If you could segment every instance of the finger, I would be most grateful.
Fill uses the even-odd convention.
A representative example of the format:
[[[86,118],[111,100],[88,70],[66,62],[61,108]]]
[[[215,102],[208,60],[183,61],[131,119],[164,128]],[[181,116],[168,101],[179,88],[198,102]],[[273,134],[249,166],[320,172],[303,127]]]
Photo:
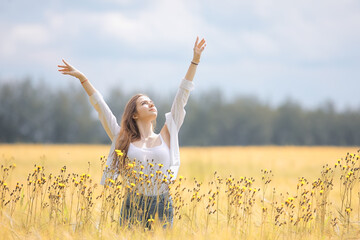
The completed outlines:
[[[197,45],[199,37],[197,35],[196,41],[194,47],[194,49]]]
[[[56,66],[63,68],[67,68],[67,66],[59,65]]]
[[[69,72],[67,73],[71,72],[67,69],[60,69],[57,71],[62,72]]]
[[[202,45],[206,42],[202,41],[200,41],[200,42],[197,47],[199,49],[201,49]]]
[[[205,39],[202,39],[199,44],[199,48],[201,48],[201,46],[205,43]]]
[[[70,66],[63,58],[62,60],[66,66]]]

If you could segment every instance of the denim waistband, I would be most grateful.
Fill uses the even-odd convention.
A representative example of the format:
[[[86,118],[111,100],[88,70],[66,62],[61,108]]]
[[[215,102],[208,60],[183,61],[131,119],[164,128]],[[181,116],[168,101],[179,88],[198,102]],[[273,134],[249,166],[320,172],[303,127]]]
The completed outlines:
[[[127,196],[131,195],[144,198],[166,198],[170,197],[170,193],[168,192],[157,195],[147,195],[139,193],[135,191],[126,191],[125,194]]]

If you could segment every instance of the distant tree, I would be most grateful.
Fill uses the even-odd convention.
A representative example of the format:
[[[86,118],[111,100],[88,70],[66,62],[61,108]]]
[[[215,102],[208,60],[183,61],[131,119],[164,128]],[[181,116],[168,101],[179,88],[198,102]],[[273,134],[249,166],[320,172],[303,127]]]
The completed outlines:
[[[182,146],[193,145],[201,146],[218,145],[263,145],[267,144],[286,145],[360,145],[360,110],[348,110],[341,112],[337,112],[334,105],[331,101],[327,101],[314,110],[304,110],[299,103],[289,99],[275,109],[251,96],[240,96],[230,101],[226,102],[222,93],[219,89],[212,89],[208,91],[191,95],[185,108],[186,116],[179,137]],[[12,143],[17,142],[74,143],[110,143],[108,137],[103,129],[95,111],[89,102],[89,98],[79,86],[72,84],[66,87],[52,90],[43,81],[35,85],[31,79],[27,78],[22,80],[0,81],[0,142]],[[125,93],[118,87],[113,87],[105,99],[120,124],[123,111],[128,100],[137,92]],[[148,91],[144,93],[153,99],[158,110],[158,115],[156,131],[159,132],[165,121],[165,113],[170,112],[172,103],[176,92],[166,95],[161,95]]]

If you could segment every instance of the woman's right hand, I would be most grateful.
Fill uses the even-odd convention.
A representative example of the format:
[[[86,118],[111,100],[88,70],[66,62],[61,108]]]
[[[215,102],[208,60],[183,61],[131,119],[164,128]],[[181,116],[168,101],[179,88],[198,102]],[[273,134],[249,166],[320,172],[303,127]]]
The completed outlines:
[[[74,76],[80,80],[85,78],[85,76],[78,70],[69,64],[63,59],[62,60],[65,65],[58,65],[58,67],[62,69],[57,70],[63,74],[68,75]]]

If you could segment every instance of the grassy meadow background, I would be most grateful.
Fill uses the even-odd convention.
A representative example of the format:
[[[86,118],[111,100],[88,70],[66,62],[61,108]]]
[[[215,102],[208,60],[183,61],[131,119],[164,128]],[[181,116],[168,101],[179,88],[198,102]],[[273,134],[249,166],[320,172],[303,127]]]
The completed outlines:
[[[180,151],[181,157],[181,167],[178,175],[181,175],[190,179],[196,178],[201,181],[206,181],[212,178],[215,170],[223,177],[227,177],[231,174],[234,177],[238,178],[242,176],[258,178],[262,175],[260,171],[262,169],[272,170],[275,175],[273,180],[276,187],[280,189],[289,191],[294,190],[294,186],[297,182],[299,177],[304,177],[310,180],[314,180],[318,177],[323,165],[327,164],[332,165],[340,158],[345,157],[347,153],[356,153],[359,147],[331,147],[315,146],[311,147],[297,146],[249,146],[247,147],[181,147]],[[28,175],[34,168],[34,164],[40,165],[45,167],[47,173],[58,173],[63,166],[67,166],[67,170],[81,174],[88,172],[88,162],[90,162],[90,173],[95,182],[100,182],[102,171],[101,166],[100,157],[105,155],[107,157],[109,149],[109,145],[85,145],[67,144],[63,145],[19,144],[2,144],[0,146],[1,162],[8,161],[17,165],[10,179],[10,183],[16,183],[16,181],[25,182]]]
[[[304,237],[318,239],[349,238],[353,239],[358,236],[359,230],[358,223],[359,219],[358,212],[358,179],[353,190],[352,228],[345,231],[342,227],[338,232],[328,228],[320,234],[315,222],[305,225],[303,230],[289,228],[290,223],[285,227],[276,227],[269,221],[268,225],[262,225],[261,200],[263,186],[261,179],[263,174],[261,170],[271,170],[274,175],[267,188],[266,198],[271,200],[274,187],[277,203],[285,202],[287,198],[298,194],[297,187],[300,176],[308,180],[311,189],[311,183],[319,178],[323,166],[327,164],[331,169],[340,158],[342,163],[347,154],[357,154],[358,147],[324,147],[268,146],[257,147],[250,146],[246,147],[184,147],[180,148],[181,156],[181,167],[178,176],[183,176],[185,180],[184,185],[189,189],[195,189],[194,178],[202,184],[200,192],[205,194],[196,209],[198,216],[191,215],[193,203],[190,199],[192,193],[182,193],[188,204],[181,210],[187,218],[178,219],[174,218],[174,228],[170,231],[162,231],[160,227],[151,232],[137,231],[135,233],[130,230],[119,232],[115,231],[116,222],[108,223],[101,233],[94,226],[82,231],[76,231],[67,224],[51,225],[46,218],[27,228],[24,223],[26,218],[25,207],[17,207],[14,216],[2,215],[1,231],[9,238],[19,239],[68,238],[102,239],[116,238],[146,238],[150,236],[162,239],[200,238],[205,239],[231,238],[248,239],[300,239]],[[100,182],[102,171],[100,157],[108,154],[109,145],[74,145],[10,144],[0,145],[1,165],[17,164],[6,181],[11,190],[18,182],[26,184],[28,174],[34,172],[34,165],[43,166],[45,175],[51,174],[58,175],[62,167],[66,166],[66,173],[90,174],[93,184]],[[229,176],[234,177],[235,181],[241,177],[254,178],[251,187],[259,189],[254,195],[254,204],[251,216],[252,227],[248,226],[251,232],[237,234],[237,227],[227,225],[227,196],[224,192]],[[214,171],[223,179],[219,202],[221,211],[218,215],[214,214],[207,218],[205,209],[209,190],[214,188],[208,183],[214,180]],[[339,173],[335,173],[334,188],[329,195],[329,203],[334,207],[329,213],[334,214],[341,201],[338,183]],[[101,200],[94,200],[95,205],[93,209],[94,224],[99,213]],[[103,187],[98,185],[94,190],[94,198],[101,193]],[[267,230],[260,234],[260,228],[265,226]],[[330,218],[325,221],[329,226]],[[26,186],[24,192],[26,196]]]

